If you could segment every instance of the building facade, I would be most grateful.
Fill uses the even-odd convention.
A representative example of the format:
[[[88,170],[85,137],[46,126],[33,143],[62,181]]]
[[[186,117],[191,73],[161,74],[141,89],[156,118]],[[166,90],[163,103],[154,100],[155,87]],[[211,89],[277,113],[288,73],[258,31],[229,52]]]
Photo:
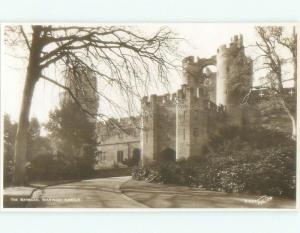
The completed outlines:
[[[99,122],[97,126],[97,134],[99,143],[98,150],[97,162],[95,168],[97,169],[113,167],[118,167],[136,165],[141,161],[140,136],[139,123],[140,125],[140,117],[129,117],[131,118],[114,119],[110,119],[104,122]]]

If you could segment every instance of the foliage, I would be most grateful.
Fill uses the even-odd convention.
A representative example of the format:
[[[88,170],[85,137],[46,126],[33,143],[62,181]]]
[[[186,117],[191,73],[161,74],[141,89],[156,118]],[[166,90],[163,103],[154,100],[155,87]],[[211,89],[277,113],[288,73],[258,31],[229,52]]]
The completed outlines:
[[[95,128],[94,123],[90,122],[85,113],[81,112],[75,104],[71,104],[64,105],[61,109],[57,109],[50,114],[50,118],[46,127],[50,132],[48,136],[44,137],[40,135],[41,131],[41,126],[36,118],[32,118],[29,125],[27,158],[28,160],[26,167],[27,172],[26,176],[29,181],[69,179],[86,177],[90,177],[94,171],[94,167],[96,151]],[[4,119],[4,180],[5,186],[11,185],[14,168],[14,146],[17,128],[17,124],[11,122],[9,115],[5,114]]]
[[[12,123],[8,114],[5,114],[4,117],[4,185],[7,186],[12,183],[12,176],[13,174],[15,161],[14,160],[14,146],[18,124],[16,123]],[[32,118],[29,124],[29,129],[27,135],[28,141],[27,160],[28,158],[27,169],[32,169],[33,165],[31,164],[33,160],[40,157],[42,153],[42,155],[47,153],[51,153],[51,149],[49,140],[45,137],[40,136],[40,124],[36,118]],[[45,164],[49,165],[47,161],[45,161]]]
[[[69,178],[89,177],[92,173],[95,160],[96,147],[94,123],[89,122],[85,114],[79,111],[75,104],[65,105],[62,109],[56,110],[50,114],[50,119],[47,125],[50,134],[47,138],[40,135],[41,129],[41,125],[35,117],[31,119],[27,136],[28,140],[27,158],[28,162],[26,166],[27,173],[26,176],[30,181],[35,180],[49,180]],[[4,181],[6,187],[12,183],[12,177],[14,169],[14,146],[17,128],[17,124],[11,122],[9,115],[5,114],[4,119]],[[53,145],[57,146],[57,154],[53,150]]]
[[[252,78],[252,61],[249,57],[245,57],[243,48],[235,48],[232,52],[234,59],[231,59],[230,64],[228,69],[229,77],[229,83],[230,83],[228,92],[229,91],[231,94],[232,98],[230,101],[234,101],[238,104],[242,103],[243,99],[250,90],[251,89],[251,85],[250,81]]]
[[[61,109],[57,109],[50,114],[50,119],[46,126],[50,133],[50,139],[56,147],[57,154],[55,159],[61,164],[57,167],[59,176],[64,177],[85,177],[93,173],[96,154],[96,146],[95,123],[89,120],[85,113],[79,110],[77,105],[71,102],[70,103],[64,104]]]
[[[28,172],[29,181],[30,180],[34,180],[41,179],[39,180],[47,179],[51,180],[54,176],[55,172],[55,163],[53,159],[53,154],[51,153],[42,153],[32,159],[30,165],[27,170]]]
[[[296,147],[295,142],[284,135],[275,131],[258,128],[243,128],[229,127],[221,131],[219,136],[213,139],[211,144],[208,148],[208,152],[201,157],[193,157],[175,162],[155,162],[144,167],[136,168],[133,172],[133,178],[139,180],[145,180],[172,184],[200,186],[209,190],[231,192],[248,192],[261,194],[291,197],[295,197],[296,181]]]
[[[12,181],[12,177],[14,166],[14,147],[15,137],[17,129],[17,125],[16,123],[12,123],[9,115],[8,114],[4,114],[4,184],[5,186],[9,185]]]
[[[224,142],[216,151],[208,153],[208,168],[205,186],[212,190],[231,192],[240,192],[244,191],[272,195],[281,195],[291,197],[295,195],[295,170],[296,158],[295,151],[296,147],[292,140],[289,145],[286,143],[281,143],[271,146],[265,146],[253,147],[250,141],[243,141],[240,139],[232,139],[234,140]],[[261,143],[267,145],[267,143],[263,142]]]
[[[37,118],[31,118],[31,119],[29,127],[27,141],[28,139],[27,158],[28,162],[29,162],[37,156],[41,154],[45,154],[53,152],[52,151],[52,150],[49,139],[46,137],[41,136],[41,126]]]
[[[129,157],[131,158],[126,158],[123,162],[122,160],[122,164],[123,164],[129,167],[137,166],[139,164],[140,160],[140,158],[138,157]]]

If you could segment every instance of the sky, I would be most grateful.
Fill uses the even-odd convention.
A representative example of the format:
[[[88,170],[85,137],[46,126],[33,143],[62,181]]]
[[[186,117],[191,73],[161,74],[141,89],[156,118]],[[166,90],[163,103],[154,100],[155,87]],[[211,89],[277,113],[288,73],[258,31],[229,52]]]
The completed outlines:
[[[211,24],[189,23],[187,24],[135,24],[131,25],[147,32],[155,32],[160,26],[167,26],[185,40],[178,45],[178,50],[185,56],[198,56],[201,58],[208,58],[216,54],[217,48],[224,44],[229,44],[231,39],[235,35],[243,34],[244,44],[246,46],[255,44],[256,36],[254,29],[255,24]],[[21,58],[12,57],[4,46],[2,53],[1,68],[2,108],[2,112],[8,113],[13,121],[17,121],[19,114],[26,71],[26,61]],[[40,122],[47,122],[49,111],[53,110],[59,101],[58,97],[60,89],[56,86],[41,79],[36,86],[33,98],[30,116],[38,118]],[[181,80],[179,75],[175,74],[170,77],[170,92],[174,92],[180,88]],[[250,47],[246,49],[246,54],[252,57],[255,56],[255,51]],[[100,110],[109,115],[115,116],[110,110],[109,105]],[[56,73],[52,70],[48,70],[48,76],[53,77],[59,77],[60,73]],[[17,52],[22,56],[27,53],[25,47]],[[151,89],[151,93],[157,93],[161,94],[162,90]],[[2,40],[2,45],[4,44]]]

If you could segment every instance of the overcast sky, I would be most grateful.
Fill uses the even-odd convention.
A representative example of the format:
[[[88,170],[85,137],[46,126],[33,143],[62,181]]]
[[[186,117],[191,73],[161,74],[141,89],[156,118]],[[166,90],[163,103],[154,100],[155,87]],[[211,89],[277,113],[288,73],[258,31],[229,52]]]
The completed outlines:
[[[255,44],[256,37],[253,24],[167,24],[171,29],[187,41],[179,44],[178,49],[186,56],[194,55],[204,58],[208,58],[216,54],[217,49],[220,45],[229,43],[231,38],[237,34],[243,34],[244,38],[244,46]],[[17,121],[19,113],[26,70],[26,61],[18,58],[14,58],[7,54],[4,47],[2,51],[2,67],[1,71],[2,91],[2,111],[10,114],[11,118],[15,121]],[[31,116],[37,117],[42,122],[46,122],[48,118],[48,114],[58,103],[58,98],[59,88],[42,80],[37,83],[34,94],[31,110]],[[136,26],[143,30],[155,32],[160,27],[166,24],[139,24]],[[170,89],[171,92],[176,91],[180,86],[181,83],[179,75],[172,78]],[[247,49],[246,53],[251,56],[255,56],[253,49]],[[101,110],[107,114],[111,114],[109,108]],[[49,76],[54,76],[61,75],[50,71]],[[155,89],[150,92],[154,93],[159,91]],[[20,50],[20,55],[25,53]]]

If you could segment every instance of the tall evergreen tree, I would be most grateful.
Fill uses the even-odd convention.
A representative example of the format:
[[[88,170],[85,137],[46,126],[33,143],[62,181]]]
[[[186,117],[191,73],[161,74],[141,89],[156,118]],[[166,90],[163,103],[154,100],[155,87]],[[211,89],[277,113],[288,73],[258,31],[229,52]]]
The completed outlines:
[[[61,168],[65,170],[69,173],[64,173],[63,176],[74,177],[85,177],[89,175],[93,172],[93,167],[95,162],[96,150],[96,146],[95,123],[89,120],[89,119],[85,113],[79,110],[77,104],[72,102],[65,104],[59,109],[57,109],[50,113],[50,118],[48,123],[46,126],[50,133],[50,137],[55,148],[58,157],[57,159],[62,161]],[[57,172],[63,172],[62,170]]]

